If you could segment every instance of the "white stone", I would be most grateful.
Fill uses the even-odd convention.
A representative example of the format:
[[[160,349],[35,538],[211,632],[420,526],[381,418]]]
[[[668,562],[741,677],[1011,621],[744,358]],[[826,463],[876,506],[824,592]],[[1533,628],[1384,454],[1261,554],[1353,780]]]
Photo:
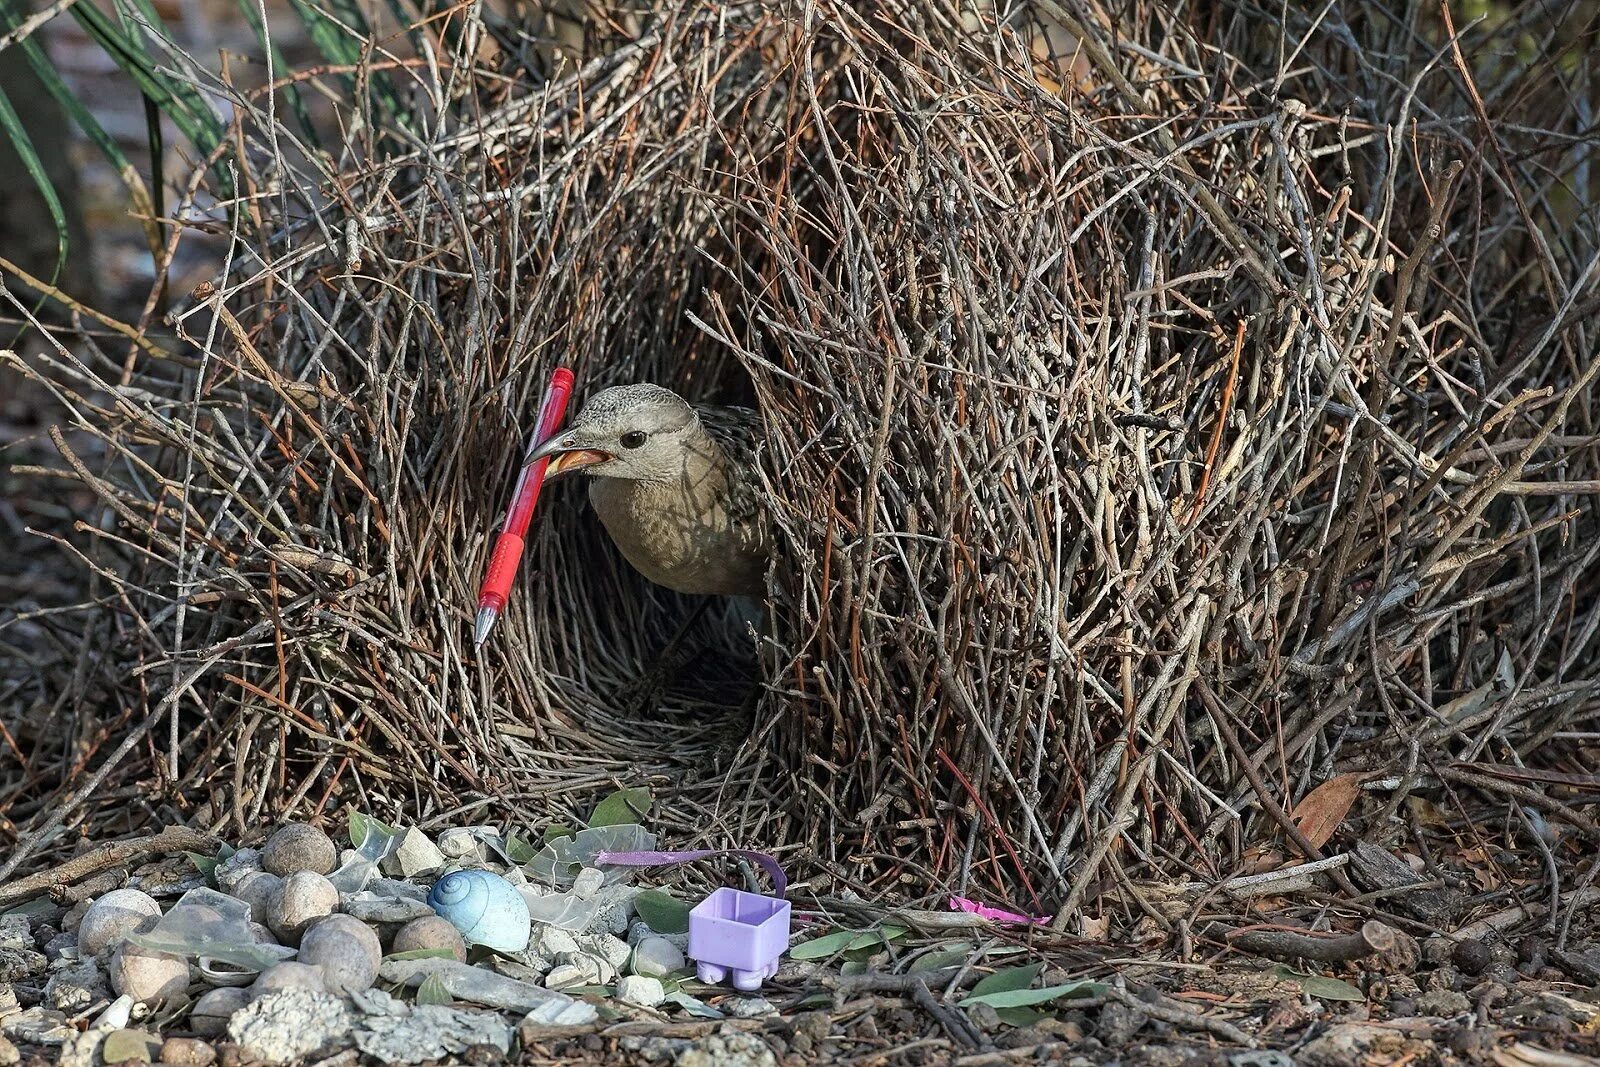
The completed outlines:
[[[606,961],[614,971],[620,971],[627,963],[632,953],[632,948],[624,941],[611,934],[585,934],[578,940],[584,950]]]
[[[588,983],[590,976],[590,972],[582,966],[571,964],[559,964],[546,975],[544,983],[547,988],[557,990]]]
[[[662,1003],[665,998],[665,991],[660,980],[654,977],[631,975],[621,979],[617,986],[617,996],[622,1002],[641,1007],[652,1008]]]
[[[762,997],[744,997],[736,1000],[731,1007],[731,1015],[736,1018],[751,1019],[777,1014],[777,1010],[771,1002]]]
[[[584,867],[579,873],[574,880],[571,891],[576,896],[582,899],[591,899],[599,895],[605,885],[605,874],[598,869],[590,867]]]
[[[573,934],[555,927],[544,926],[539,931],[537,948],[541,955],[554,959],[562,954],[579,952],[579,945]]]
[[[384,871],[397,874],[404,878],[414,878],[432,874],[444,869],[447,858],[437,845],[425,834],[415,827],[409,827],[395,849],[383,862]]]
[[[631,968],[634,974],[649,977],[662,978],[687,966],[685,955],[676,944],[664,937],[652,935],[640,941],[634,949]]]
[[[233,1014],[228,1023],[228,1036],[245,1051],[259,1060],[273,1064],[288,1063],[347,1039],[354,1023],[341,998],[327,993],[301,989],[290,989],[266,995]]]

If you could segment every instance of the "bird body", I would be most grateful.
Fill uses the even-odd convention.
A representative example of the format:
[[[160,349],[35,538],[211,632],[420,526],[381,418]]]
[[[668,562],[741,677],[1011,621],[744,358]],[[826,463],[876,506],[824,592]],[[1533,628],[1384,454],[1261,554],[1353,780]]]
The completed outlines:
[[[683,593],[759,596],[764,593],[767,564],[772,548],[771,530],[756,481],[754,447],[761,427],[757,413],[743,408],[695,408],[660,386],[643,384],[605,389],[593,396],[567,429],[536,449],[531,459],[550,457],[547,477],[581,469],[591,477],[590,501],[608,534],[631,565],[652,582]]]

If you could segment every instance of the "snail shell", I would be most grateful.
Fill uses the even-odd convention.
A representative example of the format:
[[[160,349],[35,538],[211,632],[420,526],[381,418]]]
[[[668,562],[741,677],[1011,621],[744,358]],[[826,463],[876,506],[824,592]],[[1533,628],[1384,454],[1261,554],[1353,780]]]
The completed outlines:
[[[531,920],[527,905],[520,893],[504,878],[487,871],[471,870],[451,873],[439,879],[428,898],[431,908],[460,931],[465,941],[509,953],[521,951],[529,943]]]

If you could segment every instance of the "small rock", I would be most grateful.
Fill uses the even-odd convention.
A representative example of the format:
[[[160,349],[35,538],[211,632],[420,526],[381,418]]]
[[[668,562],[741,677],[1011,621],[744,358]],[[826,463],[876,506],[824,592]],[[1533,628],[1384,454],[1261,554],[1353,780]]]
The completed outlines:
[[[482,863],[487,859],[487,853],[476,828],[466,827],[458,827],[445,830],[439,836],[437,844],[440,851],[449,860],[458,862],[467,861]]]
[[[1003,1024],[997,1010],[991,1005],[984,1003],[980,1003],[966,1010],[967,1017],[974,1026],[981,1031],[991,1032],[999,1029]]]
[[[567,931],[547,925],[539,929],[538,951],[543,955],[550,958],[556,958],[566,954],[579,952],[579,945],[574,936]]]
[[[761,997],[745,997],[737,999],[732,1005],[730,1014],[736,1018],[749,1019],[765,1017],[777,1014],[777,1008],[769,1001]]]
[[[622,1037],[619,1043],[622,1050],[635,1054],[639,1058],[649,1063],[669,1063],[675,1061],[679,1055],[690,1048],[692,1043],[687,1039],[635,1035]]]
[[[1296,1054],[1297,1061],[1305,1067],[1348,1067],[1352,1064],[1367,1062],[1393,1063],[1413,1055],[1431,1055],[1431,1046],[1410,1040],[1399,1030],[1367,1024],[1340,1024],[1334,1026],[1302,1047]]]
[[[0,1036],[0,1067],[13,1067],[21,1062],[21,1053],[13,1043],[7,1038]]]
[[[652,1008],[662,1003],[665,998],[665,992],[662,984],[657,978],[634,975],[630,975],[618,981],[616,993],[618,999],[625,1003],[641,1007]]]
[[[273,965],[262,971],[248,990],[251,1000],[287,990],[326,992],[327,988],[322,968],[294,961],[288,961]]]
[[[1488,967],[1491,962],[1491,951],[1482,941],[1466,940],[1455,944],[1451,957],[1453,963],[1464,975],[1475,976],[1482,974]]]
[[[77,1013],[108,996],[108,987],[106,979],[97,963],[92,958],[71,963],[57,969],[46,984],[44,993],[47,1003],[58,1010],[69,1013]]]
[[[338,891],[326,877],[310,871],[299,871],[286,876],[272,897],[269,905],[267,926],[286,944],[297,946],[307,927],[317,919],[333,913],[339,902]]]
[[[33,1007],[0,1017],[0,1031],[6,1037],[23,1044],[59,1045],[78,1032],[66,1024],[66,1017],[63,1013],[39,1007]]]
[[[31,924],[27,915],[0,915],[0,948],[23,949],[31,949],[35,947],[35,938],[31,929]]]
[[[447,863],[445,855],[429,837],[414,826],[406,830],[395,850],[381,862],[386,873],[395,874],[408,879],[434,874],[443,869]]]
[[[718,1032],[695,1041],[690,1048],[679,1054],[675,1067],[777,1067],[777,1061],[771,1049],[757,1036],[726,1028]]]
[[[107,1034],[100,1048],[100,1056],[105,1063],[110,1064],[132,1061],[147,1063],[154,1062],[161,1049],[161,1041],[146,1031],[133,1029],[119,1029]]]
[[[586,867],[580,870],[579,874],[575,877],[571,890],[573,894],[581,899],[592,899],[600,894],[605,885],[605,874],[596,868]]]
[[[175,1000],[186,993],[190,979],[190,968],[186,958],[141,949],[125,941],[114,951],[108,970],[111,986],[116,993],[129,996],[138,1002],[153,1003]]]
[[[235,883],[231,895],[249,905],[251,921],[265,924],[268,920],[272,898],[281,886],[283,880],[278,876],[259,870],[253,870]]]
[[[814,1042],[819,1043],[831,1035],[832,1023],[829,1013],[821,1011],[808,1011],[797,1014],[790,1020],[793,1031],[797,1034],[804,1034]]]
[[[83,954],[79,950],[75,934],[63,932],[55,935],[42,946],[42,950],[49,961],[53,963],[59,960],[68,958],[75,959],[83,958]]]
[[[31,949],[0,948],[0,982],[14,983],[42,973],[48,968],[48,961],[44,954]]]
[[[341,895],[341,910],[346,914],[367,923],[401,924],[436,916],[426,900],[411,897],[383,896],[370,891]]]
[[[1119,1048],[1127,1044],[1132,1038],[1147,1022],[1148,1018],[1144,1013],[1119,1002],[1112,1001],[1102,1007],[1099,1020],[1095,1031],[1097,1037],[1109,1048]]]
[[[348,1039],[352,1028],[351,1015],[340,998],[327,993],[291,988],[263,996],[233,1015],[228,1025],[228,1035],[246,1053],[269,1064],[287,1063]]]
[[[77,930],[79,950],[83,956],[97,956],[128,934],[147,930],[161,914],[159,904],[147,894],[135,889],[119,889],[108,893],[95,900],[85,912]]]
[[[585,984],[592,979],[592,971],[582,966],[571,964],[560,964],[553,968],[545,977],[544,984],[548,989],[562,989],[573,986]]]
[[[371,987],[376,979],[383,954],[378,934],[358,919],[342,914],[333,914],[315,921],[306,931],[302,939],[298,959],[303,964],[319,967],[322,971],[325,984],[330,992],[342,993]]]
[[[651,977],[662,978],[686,966],[686,959],[683,952],[668,939],[652,935],[640,941],[633,950],[631,968],[634,974]]]
[[[1454,951],[1454,943],[1441,935],[1433,935],[1421,943],[1421,957],[1424,962],[1434,965],[1442,964],[1449,961]]]
[[[269,873],[284,877],[303,872],[325,875],[334,869],[338,861],[338,850],[329,836],[321,830],[305,824],[289,823],[274,832],[261,851],[261,866]]]
[[[437,1005],[426,1005],[402,1011],[365,1016],[354,1034],[356,1044],[361,1051],[385,1064],[410,1064],[446,1059],[476,1047],[488,1046],[503,1056],[510,1050],[513,1029],[496,1014],[477,1012]]]
[[[228,895],[237,896],[236,888],[251,875],[262,871],[261,854],[259,850],[248,848],[241,848],[217,865],[212,872],[212,877],[220,891]]]
[[[447,949],[458,962],[466,962],[467,950],[461,934],[448,920],[436,915],[430,915],[407,922],[395,935],[392,946],[392,952],[399,953],[427,949]]]
[[[632,950],[625,941],[610,934],[600,933],[598,934],[584,934],[580,943],[585,950],[607,962],[614,973],[626,966],[632,954]]]
[[[1448,1017],[1463,1014],[1471,1009],[1471,1003],[1465,994],[1451,990],[1430,990],[1417,998],[1417,1011],[1421,1016]]]
[[[201,996],[192,1007],[189,1021],[190,1027],[197,1034],[210,1037],[226,1035],[228,1022],[234,1013],[244,1008],[251,1000],[250,990],[236,987],[225,987],[211,990]]]
[[[198,1039],[175,1037],[164,1041],[160,1050],[160,1062],[177,1067],[208,1067],[217,1058],[216,1050],[209,1044]]]

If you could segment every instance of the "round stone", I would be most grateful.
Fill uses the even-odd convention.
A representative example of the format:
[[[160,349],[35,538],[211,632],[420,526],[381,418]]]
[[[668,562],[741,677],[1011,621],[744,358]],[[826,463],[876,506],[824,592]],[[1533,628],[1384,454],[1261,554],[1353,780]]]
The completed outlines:
[[[252,997],[248,989],[236,987],[224,987],[211,990],[200,997],[191,1010],[189,1025],[196,1033],[206,1037],[225,1035],[228,1021],[234,1013],[244,1008]]]
[[[138,890],[125,888],[111,891],[96,899],[86,910],[78,927],[78,946],[80,955],[84,957],[96,956],[129,934],[148,929],[161,914],[159,905],[152,897]]]
[[[392,952],[397,953],[421,950],[448,950],[458,962],[465,962],[467,957],[466,946],[461,934],[448,920],[436,915],[414,919],[402,926],[393,939]]]
[[[338,891],[326,877],[310,871],[298,871],[285,877],[272,896],[268,906],[267,925],[286,945],[298,945],[305,931],[312,922],[335,911],[339,902]]]
[[[289,823],[274,832],[261,851],[262,867],[269,873],[282,876],[308,871],[324,876],[334,869],[338,859],[338,851],[330,837],[322,831],[306,824]]]
[[[108,970],[112,989],[120,995],[127,995],[139,1002],[153,1003],[173,1000],[183,996],[189,986],[190,970],[188,962],[181,957],[145,951],[125,942],[114,951]]]
[[[302,939],[298,959],[301,963],[321,968],[327,991],[337,993],[353,992],[370,988],[376,980],[382,957],[380,940],[376,932],[364,923],[348,915],[334,914],[317,920],[309,926]]]

